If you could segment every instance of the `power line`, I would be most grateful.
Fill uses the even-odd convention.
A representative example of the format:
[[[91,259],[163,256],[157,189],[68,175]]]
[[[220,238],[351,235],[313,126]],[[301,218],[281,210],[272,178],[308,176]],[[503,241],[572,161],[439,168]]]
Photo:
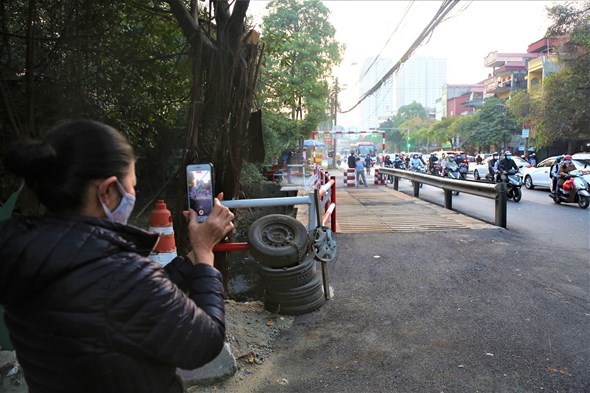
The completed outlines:
[[[360,79],[362,79],[370,70],[380,57],[384,50],[386,49],[394,35],[395,35],[401,25],[407,16],[411,8],[414,3],[414,0],[412,0],[408,5],[406,9],[404,14],[396,26],[383,47],[379,52],[374,58],[371,63],[365,71],[361,76]]]
[[[339,113],[348,113],[354,109],[368,97],[376,92],[399,68],[403,63],[409,59],[409,58],[422,42],[444,18],[459,2],[459,0],[445,0],[433,18],[414,42],[401,58],[373,87],[363,94],[356,104],[346,111],[342,111]]]

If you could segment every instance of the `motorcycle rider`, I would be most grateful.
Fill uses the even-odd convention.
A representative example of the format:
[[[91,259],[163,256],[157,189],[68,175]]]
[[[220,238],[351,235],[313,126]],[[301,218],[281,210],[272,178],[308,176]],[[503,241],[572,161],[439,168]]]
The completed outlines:
[[[432,172],[434,171],[434,166],[435,164],[438,160],[438,158],[434,152],[432,154],[431,152],[429,159],[428,158],[429,167],[429,171]]]
[[[412,159],[410,162],[410,170],[419,171],[417,172],[422,172],[425,170],[425,166],[418,154],[414,154]]]
[[[447,174],[447,169],[450,169],[455,163],[455,158],[454,154],[451,153],[447,155],[446,156],[443,160],[442,166],[441,171],[442,169],[442,176],[445,176],[446,172]]]
[[[555,163],[551,166],[550,171],[550,177],[552,181],[551,188],[551,192],[554,194],[559,195],[559,191],[557,185],[559,177],[559,168],[562,161],[563,157],[562,155],[556,157],[556,159]]]
[[[509,151],[505,151],[503,159],[499,161],[498,167],[500,174],[501,179],[505,181],[505,177],[504,172],[508,172],[511,169],[515,169],[518,173],[519,169],[519,168],[511,157],[511,152]]]
[[[405,169],[402,158],[397,154],[396,153],[393,163],[395,168],[400,169]]]
[[[577,169],[573,163],[571,155],[567,155],[564,157],[564,161],[560,164],[559,169],[558,191],[558,193],[561,187],[562,187],[566,180],[570,178],[569,172],[570,172]]]
[[[488,169],[490,177],[493,179],[495,178],[496,168],[496,164],[498,161],[498,152],[493,152],[492,157],[493,158],[488,161]]]
[[[392,163],[391,159],[389,155],[386,155],[384,160],[383,163],[385,167],[392,167],[393,165],[393,161]]]

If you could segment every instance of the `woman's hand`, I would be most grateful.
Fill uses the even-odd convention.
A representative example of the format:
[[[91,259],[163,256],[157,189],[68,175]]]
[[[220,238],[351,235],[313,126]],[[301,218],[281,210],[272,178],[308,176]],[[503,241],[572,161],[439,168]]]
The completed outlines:
[[[223,199],[223,193],[219,193],[214,200],[213,208],[210,214],[203,223],[198,223],[197,218],[197,213],[191,209],[183,213],[188,222],[189,241],[192,247],[192,251],[188,256],[193,264],[200,263],[204,263],[213,266],[214,260],[213,247],[235,228],[233,223],[234,215],[228,208],[222,205],[220,201]]]

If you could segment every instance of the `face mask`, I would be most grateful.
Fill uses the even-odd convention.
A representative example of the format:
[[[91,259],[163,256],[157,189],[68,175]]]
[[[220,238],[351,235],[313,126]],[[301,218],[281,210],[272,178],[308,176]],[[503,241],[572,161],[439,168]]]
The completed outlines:
[[[508,155],[507,154],[506,159],[511,159],[511,157],[512,156]]]
[[[99,199],[103,209],[108,219],[112,221],[117,223],[126,224],[130,216],[134,206],[135,200],[135,196],[132,195],[126,192],[122,185],[117,180],[116,184],[122,196],[121,202],[120,203],[115,210],[111,212],[105,204]]]

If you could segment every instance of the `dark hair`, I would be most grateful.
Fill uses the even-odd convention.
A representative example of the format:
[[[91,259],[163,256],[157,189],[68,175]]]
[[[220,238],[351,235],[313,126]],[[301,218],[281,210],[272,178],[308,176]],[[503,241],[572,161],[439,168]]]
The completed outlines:
[[[131,146],[123,135],[113,128],[102,123],[88,120],[76,120],[61,124],[49,131],[43,140],[30,140],[19,142],[11,146],[4,159],[4,166],[11,172],[25,179],[26,183],[34,192],[39,200],[50,211],[55,212],[78,211],[81,207],[85,190],[90,181],[115,176],[119,179],[125,176],[135,157]]]

